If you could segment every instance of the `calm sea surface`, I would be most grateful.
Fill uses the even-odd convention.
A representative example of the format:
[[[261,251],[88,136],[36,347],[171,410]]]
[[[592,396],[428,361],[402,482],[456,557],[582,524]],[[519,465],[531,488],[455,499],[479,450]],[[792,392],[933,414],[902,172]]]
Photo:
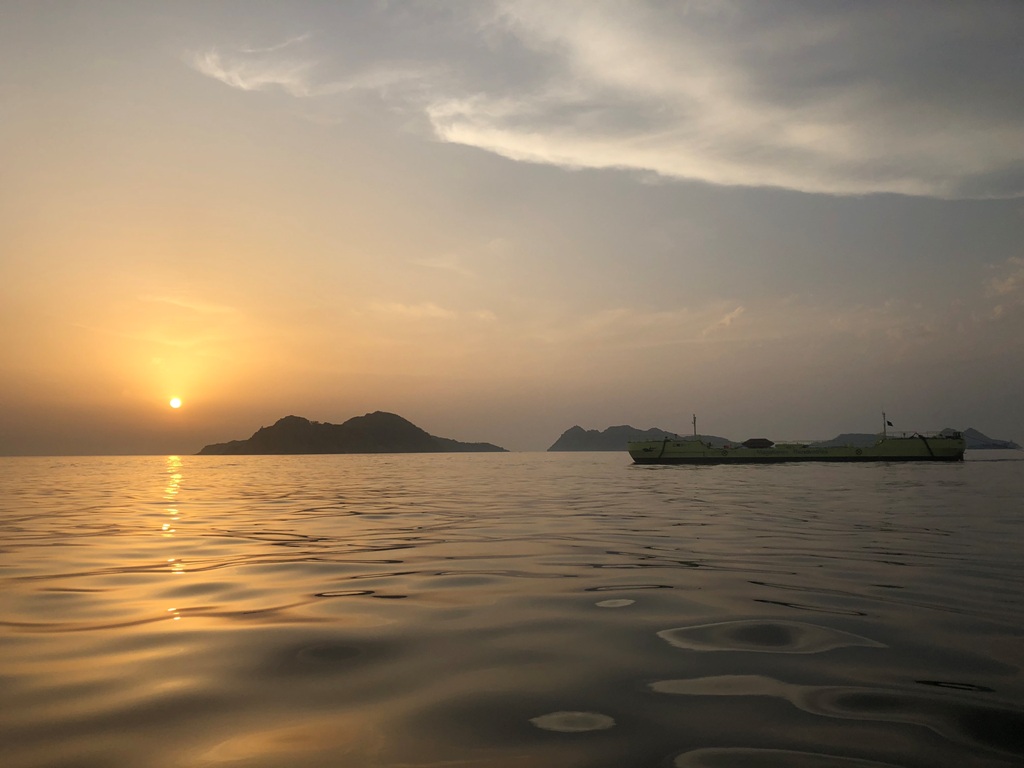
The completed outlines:
[[[914,464],[638,467],[623,453],[252,457],[0,458],[0,766],[23,766],[512,766],[721,767],[1020,766],[1024,759],[1024,453],[971,453],[963,464]]]

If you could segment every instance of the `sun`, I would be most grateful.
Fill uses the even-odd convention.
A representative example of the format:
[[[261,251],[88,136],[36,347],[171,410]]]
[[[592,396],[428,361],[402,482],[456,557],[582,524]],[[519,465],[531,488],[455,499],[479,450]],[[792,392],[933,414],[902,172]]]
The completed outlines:
[[[182,400],[178,397],[173,397],[169,400],[169,404],[171,408],[176,409],[180,408],[182,405]]]

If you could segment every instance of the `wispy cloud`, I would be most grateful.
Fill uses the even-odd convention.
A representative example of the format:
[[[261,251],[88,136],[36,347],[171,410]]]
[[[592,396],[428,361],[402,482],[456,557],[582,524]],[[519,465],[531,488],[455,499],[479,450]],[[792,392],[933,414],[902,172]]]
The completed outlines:
[[[465,267],[457,256],[452,254],[445,254],[437,256],[413,259],[411,263],[418,266],[430,269],[459,275],[465,277],[473,277],[473,272]]]
[[[682,347],[694,350],[737,345],[746,348],[780,344],[798,348],[862,350],[871,349],[873,354],[898,353],[928,347],[937,350],[970,349],[972,345],[986,343],[986,325],[995,317],[988,308],[978,312],[957,301],[947,305],[924,305],[893,299],[870,305],[846,303],[822,304],[808,298],[784,297],[742,305],[721,301],[669,310],[654,311],[633,307],[615,307],[582,315],[538,317],[531,339],[557,349],[598,350],[603,356],[616,349],[647,350]],[[1010,316],[1005,306],[998,314],[1004,318]]]
[[[439,306],[430,302],[415,304],[404,304],[396,302],[374,303],[370,307],[376,313],[415,319],[451,319],[457,316],[456,312]]]
[[[84,330],[97,335],[135,342],[140,342],[153,347],[163,347],[182,350],[197,351],[226,341],[227,337],[220,332],[208,330],[194,330],[190,332],[184,332],[179,329],[163,329],[146,322],[143,327],[127,330],[119,328],[101,326],[90,323],[71,322],[70,326]]]
[[[369,305],[369,309],[375,314],[413,320],[440,320],[471,319],[487,322],[492,322],[496,320],[496,315],[488,310],[477,310],[459,311],[446,308],[431,302],[424,302],[416,304],[405,304],[398,302],[377,302]]]
[[[313,64],[305,61],[269,61],[264,58],[252,59],[242,56],[223,55],[214,49],[206,52],[191,55],[190,62],[197,71],[232,87],[246,91],[257,91],[277,86],[294,96],[302,97],[311,95],[312,91],[309,82],[309,74]]]
[[[237,311],[234,307],[198,301],[182,297],[150,295],[144,295],[139,298],[145,302],[166,305],[182,309],[186,309],[196,313],[210,315],[231,314]]]
[[[989,283],[990,295],[1003,296],[1024,292],[1024,258],[1014,257],[1009,259],[1003,267],[1004,275],[993,279]]]
[[[239,52],[247,54],[269,53],[279,51],[297,44],[305,42],[311,39],[312,35],[309,32],[291,37],[279,43],[264,47],[243,47],[239,48]]]
[[[702,336],[707,336],[715,332],[729,328],[745,311],[744,306],[739,306],[719,319],[714,323],[704,328],[702,332]]]
[[[725,309],[720,301],[705,306],[680,308],[669,310],[651,310],[628,307],[614,307],[583,314],[576,313],[570,316],[539,315],[532,336],[542,343],[553,346],[611,349],[615,347],[646,348],[680,344],[702,344],[707,340],[701,330],[719,322]]]
[[[513,241],[500,237],[495,237],[487,240],[474,242],[457,252],[449,252],[413,258],[409,263],[419,267],[469,278],[478,277],[480,273],[466,265],[479,266],[483,264],[492,264],[506,260],[517,251]]]
[[[245,317],[242,311],[231,306],[174,295],[146,294],[111,303],[104,311],[84,322],[71,322],[72,326],[102,336],[203,355],[223,355],[225,346],[236,342],[244,335],[243,324]]]
[[[261,48],[245,47],[230,49],[213,48],[200,52],[188,52],[185,57],[188,64],[197,71],[231,87],[246,91],[262,91],[277,87],[297,98],[321,97],[356,91],[370,91],[386,95],[399,90],[406,96],[408,88],[416,89],[418,82],[436,75],[437,69],[427,64],[387,60],[346,68],[340,73],[337,66],[321,60],[328,57],[293,50],[313,39],[311,33],[290,38],[278,44]]]

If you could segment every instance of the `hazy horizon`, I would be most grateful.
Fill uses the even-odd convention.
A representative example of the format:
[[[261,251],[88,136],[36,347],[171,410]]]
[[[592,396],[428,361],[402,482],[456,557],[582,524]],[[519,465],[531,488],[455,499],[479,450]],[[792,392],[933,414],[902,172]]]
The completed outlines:
[[[32,457],[116,456],[147,455],[198,455],[199,451],[208,445],[248,439],[259,429],[272,426],[278,419],[260,425],[248,433],[226,436],[189,450],[170,453],[160,451],[148,452],[106,452],[102,450],[67,452],[42,451],[36,452],[0,453],[0,456],[15,457],[19,456]],[[626,424],[609,424],[604,426],[592,427],[581,425],[570,425],[561,430],[544,447],[511,448],[498,446],[514,452],[545,452],[567,431],[575,427],[590,431],[602,432],[610,428],[621,427],[632,427],[640,429],[661,428],[656,425],[642,427]],[[882,428],[880,422],[875,429],[865,429],[865,431],[846,430],[828,435],[822,434],[802,435],[771,435],[775,441],[798,440],[807,442],[831,440],[843,434],[882,434]],[[996,440],[1013,440],[1001,435],[991,433],[972,425],[952,427],[963,431],[974,428],[988,438]],[[897,435],[903,432],[909,433],[917,430],[893,425],[887,428],[890,435]],[[724,435],[715,433],[715,436],[741,440],[759,435],[745,433],[742,437],[736,434]],[[684,427],[674,430],[679,434],[689,435],[692,431],[692,422]],[[698,433],[704,435],[713,435],[712,431],[703,428],[698,418]],[[475,442],[494,443],[483,437],[479,439],[459,439],[463,442]],[[429,433],[437,437],[445,438],[450,436],[424,429]],[[339,419],[328,423],[339,424],[349,419]],[[308,419],[315,422],[323,422],[326,420]],[[101,435],[101,441],[104,436],[109,440],[111,435]],[[352,418],[369,414],[354,414]],[[289,414],[289,416],[301,416],[301,414]],[[419,423],[414,426],[424,428]],[[936,429],[928,432],[940,431]]]
[[[191,454],[207,444],[241,439],[289,414],[335,423],[376,410],[395,412],[434,435],[522,450],[544,450],[572,425],[601,430],[616,424],[689,432],[693,412],[701,432],[737,438],[806,439],[880,430],[882,410],[899,430],[974,429],[1024,444],[1024,7],[1019,2],[838,4],[692,0],[671,3],[505,1],[394,3],[96,2],[7,4],[0,32],[0,140],[5,148],[0,204],[0,455]]]

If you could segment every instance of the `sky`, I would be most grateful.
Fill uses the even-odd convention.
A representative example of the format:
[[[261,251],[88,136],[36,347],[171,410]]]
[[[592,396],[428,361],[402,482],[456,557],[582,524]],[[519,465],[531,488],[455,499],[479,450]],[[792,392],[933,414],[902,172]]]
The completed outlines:
[[[1024,9],[1020,2],[661,1],[195,2],[0,0],[0,454],[194,453],[208,443],[242,438],[288,414],[335,423],[376,410],[395,412],[437,436],[543,451],[565,430],[627,424],[689,433],[694,413],[701,432],[733,438],[806,439],[880,430],[883,410],[898,430],[977,429],[993,437],[1024,441]]]

